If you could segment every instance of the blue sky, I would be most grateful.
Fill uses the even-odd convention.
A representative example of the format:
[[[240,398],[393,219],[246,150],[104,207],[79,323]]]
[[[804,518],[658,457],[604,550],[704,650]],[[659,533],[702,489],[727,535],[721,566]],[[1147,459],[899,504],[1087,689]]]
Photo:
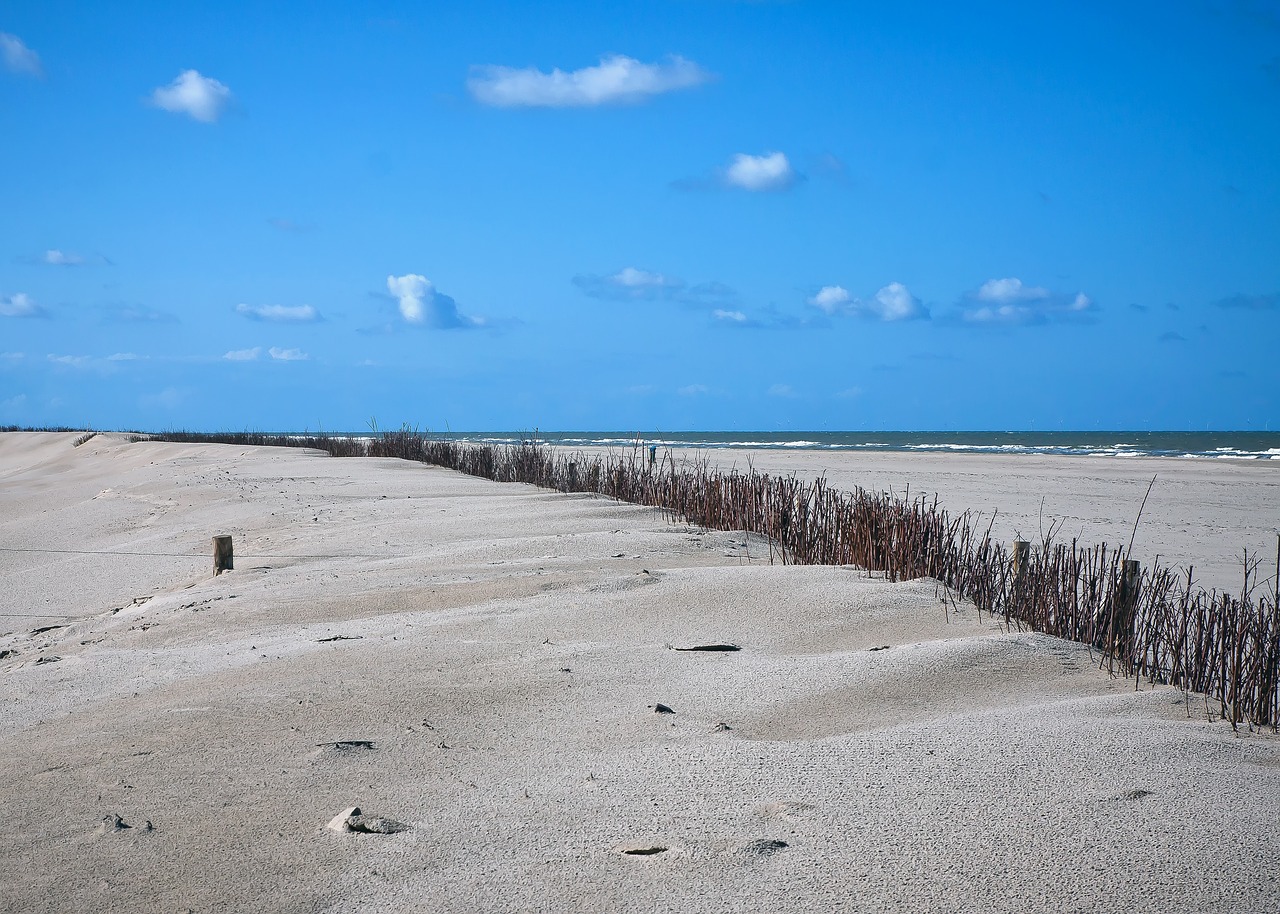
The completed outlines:
[[[149,428],[362,430],[370,420],[435,429],[1276,429],[1280,415],[1280,3],[1252,0],[1169,3],[840,3],[798,2],[508,3],[87,4],[7,0],[0,24],[0,424]]]

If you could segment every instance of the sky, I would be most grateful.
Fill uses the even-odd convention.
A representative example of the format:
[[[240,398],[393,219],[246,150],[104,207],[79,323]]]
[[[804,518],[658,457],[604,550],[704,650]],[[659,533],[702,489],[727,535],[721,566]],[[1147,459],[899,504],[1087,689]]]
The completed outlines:
[[[530,2],[84,3],[8,0],[0,8],[0,424],[131,429],[354,431],[410,425],[426,430],[1173,430],[1280,429],[1280,2],[1265,0],[1158,2]]]

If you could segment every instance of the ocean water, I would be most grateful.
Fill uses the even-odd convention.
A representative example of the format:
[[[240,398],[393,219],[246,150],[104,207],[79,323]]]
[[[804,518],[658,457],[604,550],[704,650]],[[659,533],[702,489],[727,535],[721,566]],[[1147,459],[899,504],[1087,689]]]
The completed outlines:
[[[534,437],[548,444],[575,447],[604,447],[621,448],[657,446],[666,449],[774,449],[830,451],[1031,454],[1089,457],[1096,456],[1129,458],[1148,457],[1242,460],[1280,460],[1280,432],[1064,432],[940,432],[589,432],[491,432],[432,434],[428,437],[481,443],[514,444]]]

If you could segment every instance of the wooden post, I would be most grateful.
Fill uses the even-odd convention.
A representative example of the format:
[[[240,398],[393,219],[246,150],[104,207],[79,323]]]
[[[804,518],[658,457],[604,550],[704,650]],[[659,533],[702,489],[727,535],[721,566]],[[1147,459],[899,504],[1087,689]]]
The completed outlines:
[[[215,576],[224,571],[234,570],[233,558],[233,546],[232,535],[217,535],[212,538],[214,572]]]
[[[577,468],[576,462],[568,462],[568,484],[567,491],[572,492],[578,491]]]
[[[1024,576],[1029,565],[1030,553],[1030,541],[1016,540],[1013,544],[1012,560],[1013,574],[1016,581],[1020,581]]]
[[[1122,572],[1117,595],[1113,626],[1113,645],[1118,650],[1123,644],[1125,656],[1131,655],[1134,635],[1133,626],[1141,578],[1141,564],[1138,560],[1125,559],[1122,564]]]

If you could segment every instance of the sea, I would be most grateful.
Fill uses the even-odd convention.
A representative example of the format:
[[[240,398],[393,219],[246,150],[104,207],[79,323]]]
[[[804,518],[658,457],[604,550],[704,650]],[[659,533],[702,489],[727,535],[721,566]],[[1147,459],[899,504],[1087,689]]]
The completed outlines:
[[[761,449],[872,452],[918,452],[1045,455],[1084,457],[1207,459],[1236,460],[1280,460],[1280,432],[1238,431],[1191,432],[1147,431],[1072,432],[1068,431],[1021,431],[823,432],[649,431],[623,432],[525,432],[476,432],[426,433],[427,437],[491,444],[516,444],[533,439],[556,446],[624,448],[657,446],[666,449],[712,450]]]

